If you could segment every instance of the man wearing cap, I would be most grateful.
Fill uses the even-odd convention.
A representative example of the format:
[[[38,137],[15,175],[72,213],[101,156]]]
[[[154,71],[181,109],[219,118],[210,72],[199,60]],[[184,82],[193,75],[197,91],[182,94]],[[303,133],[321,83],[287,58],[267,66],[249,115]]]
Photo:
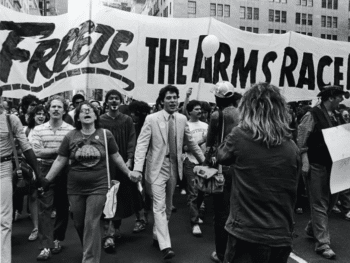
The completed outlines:
[[[341,115],[337,110],[339,105],[343,100],[343,96],[349,99],[349,92],[344,92],[342,88],[338,86],[325,86],[318,95],[321,99],[321,103],[311,109],[304,115],[298,128],[298,146],[300,149],[302,160],[302,174],[305,179],[311,208],[311,219],[308,223],[305,230],[307,235],[315,239],[316,243],[315,247],[315,251],[328,259],[335,258],[335,253],[330,247],[330,237],[328,223],[328,216],[337,199],[337,194],[331,195],[330,188],[330,174],[332,163],[331,157],[323,137],[322,130],[345,123]]]
[[[215,96],[216,103],[219,109],[211,115],[208,129],[207,140],[207,148],[206,161],[215,161],[212,157],[211,153],[215,152],[216,147],[220,145],[223,136],[224,139],[239,122],[239,113],[237,109],[234,105],[237,105],[237,93],[235,93],[233,85],[227,81],[221,81],[216,84],[212,90]],[[215,245],[215,250],[211,255],[211,260],[218,263],[223,262],[225,253],[228,236],[228,233],[225,229],[225,225],[229,215],[230,209],[230,199],[231,185],[233,173],[233,166],[222,166],[222,171],[225,178],[224,192],[213,195],[214,217]]]

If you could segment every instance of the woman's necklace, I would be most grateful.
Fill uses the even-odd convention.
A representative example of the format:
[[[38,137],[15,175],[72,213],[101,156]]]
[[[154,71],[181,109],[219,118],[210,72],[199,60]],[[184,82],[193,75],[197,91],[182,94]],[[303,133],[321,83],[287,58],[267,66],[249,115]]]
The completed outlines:
[[[84,133],[81,129],[81,133],[82,135],[84,140],[90,139],[89,138],[95,133],[96,129],[95,128],[92,132],[86,133]]]

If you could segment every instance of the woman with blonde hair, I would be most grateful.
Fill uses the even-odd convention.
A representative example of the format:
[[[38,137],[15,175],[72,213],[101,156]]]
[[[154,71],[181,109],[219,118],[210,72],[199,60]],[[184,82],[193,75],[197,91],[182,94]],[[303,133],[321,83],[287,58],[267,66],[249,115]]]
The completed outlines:
[[[289,127],[286,101],[280,93],[278,88],[268,83],[259,83],[252,86],[244,95],[239,106],[240,116],[239,125],[233,129],[218,149],[218,163],[225,165],[233,165],[234,169],[231,194],[230,214],[225,227],[229,234],[224,262],[278,262],[282,263],[287,261],[292,248],[292,242],[294,223],[294,206],[296,198],[299,169],[299,150],[291,138],[291,131]]]

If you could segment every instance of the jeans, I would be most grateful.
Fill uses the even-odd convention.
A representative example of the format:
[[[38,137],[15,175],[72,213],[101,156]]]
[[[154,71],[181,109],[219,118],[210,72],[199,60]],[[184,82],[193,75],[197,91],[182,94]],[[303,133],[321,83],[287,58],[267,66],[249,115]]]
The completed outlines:
[[[40,249],[47,248],[53,248],[54,246],[53,241],[56,240],[62,241],[65,239],[65,235],[67,228],[69,216],[69,205],[67,193],[67,188],[66,181],[62,178],[58,178],[54,183],[50,184],[49,190],[38,196],[38,206],[39,210],[38,215],[39,224],[38,231]],[[40,167],[42,176],[46,176],[51,167],[50,165],[42,165],[41,163]],[[53,208],[54,200],[57,200],[56,205],[56,216],[54,225],[52,224],[51,215]],[[67,173],[65,168],[61,174],[57,176],[63,176]]]
[[[78,233],[81,243],[83,247],[83,256],[82,263],[96,263],[100,262],[101,252],[101,235],[100,220],[103,210],[106,199],[106,195],[69,195],[69,199],[74,225]]]
[[[252,243],[239,239],[230,234],[229,233],[224,263],[229,263],[287,263],[289,255],[292,250],[291,246],[273,247],[268,246],[268,245]]]
[[[13,192],[12,177],[12,164],[11,160],[6,162],[0,163],[1,168],[0,171],[1,179],[0,183],[1,187],[1,208],[0,212],[1,216],[1,261],[3,263],[11,263],[11,244],[12,224],[13,202],[12,196]]]
[[[341,203],[341,206],[340,206],[345,213],[348,213],[350,210],[350,189],[348,189],[339,193],[339,198],[338,198]]]
[[[330,190],[330,171],[324,166],[318,164],[312,163],[310,166],[310,173],[306,180],[307,189],[309,198],[311,213],[311,220],[307,223],[306,231],[313,234],[316,242],[315,251],[322,251],[325,249],[329,248],[330,242],[330,238],[328,222],[328,216],[336,202],[338,197],[338,194],[331,195]]]
[[[187,190],[188,198],[187,203],[189,207],[190,213],[190,220],[192,225],[197,224],[198,224],[199,214],[199,210],[204,199],[204,193],[200,191],[195,187],[194,186],[194,181],[195,175],[193,171],[193,167],[194,168],[196,164],[193,163],[186,158],[184,161],[183,168],[183,174],[187,181]]]
[[[225,183],[223,192],[219,194],[213,194],[214,218],[215,245],[218,258],[223,261],[225,253],[228,235],[228,233],[225,229],[225,225],[229,215],[230,209],[230,197],[232,180],[233,172],[233,167],[223,166],[223,174],[225,178]]]

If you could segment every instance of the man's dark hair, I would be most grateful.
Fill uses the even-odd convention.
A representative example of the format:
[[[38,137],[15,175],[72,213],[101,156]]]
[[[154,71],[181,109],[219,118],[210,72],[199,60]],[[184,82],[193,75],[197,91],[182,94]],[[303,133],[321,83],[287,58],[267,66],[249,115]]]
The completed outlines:
[[[22,110],[23,114],[26,114],[28,109],[29,105],[34,102],[39,105],[40,101],[36,96],[30,94],[25,96],[24,96],[21,101],[22,101],[21,106],[22,104]]]
[[[82,129],[82,125],[80,121],[78,121],[80,112],[81,112],[81,108],[83,105],[87,105],[92,108],[96,116],[96,120],[94,122],[95,126],[95,130],[96,129],[100,128],[100,120],[98,112],[96,108],[88,101],[82,101],[84,102],[80,103],[78,107],[76,108],[74,118],[75,127],[77,130],[81,130]]]
[[[186,107],[186,109],[188,113],[192,112],[195,107],[197,106],[201,106],[202,108],[201,102],[200,102],[197,100],[193,100],[189,101],[189,102]]]
[[[161,103],[163,103],[165,98],[166,93],[168,92],[172,93],[176,93],[176,94],[179,99],[179,91],[177,87],[170,85],[168,85],[164,87],[159,91],[159,95],[158,98]]]
[[[212,108],[208,102],[206,101],[201,101],[202,113],[203,111],[206,112],[211,113],[212,109]]]
[[[140,117],[142,115],[146,115],[150,113],[151,108],[147,103],[143,101],[139,101],[133,100],[129,105],[129,111],[133,113],[137,116]]]
[[[81,94],[75,94],[72,99],[73,106],[75,104],[76,100],[80,99],[84,101],[85,101],[85,97]]]
[[[107,103],[108,102],[109,96],[113,95],[117,95],[120,99],[122,105],[124,102],[124,98],[120,92],[114,89],[111,90],[109,90],[106,94],[105,99],[105,103]]]

